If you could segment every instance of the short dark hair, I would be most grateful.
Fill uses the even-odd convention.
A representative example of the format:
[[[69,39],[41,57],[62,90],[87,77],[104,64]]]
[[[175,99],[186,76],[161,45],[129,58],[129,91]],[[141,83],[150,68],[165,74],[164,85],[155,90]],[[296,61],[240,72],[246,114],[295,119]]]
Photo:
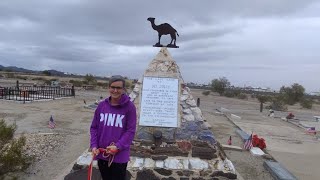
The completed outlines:
[[[118,81],[122,81],[123,85],[124,88],[125,86],[125,79],[120,75],[116,75],[112,76],[109,80],[109,85],[110,87],[112,83]]]

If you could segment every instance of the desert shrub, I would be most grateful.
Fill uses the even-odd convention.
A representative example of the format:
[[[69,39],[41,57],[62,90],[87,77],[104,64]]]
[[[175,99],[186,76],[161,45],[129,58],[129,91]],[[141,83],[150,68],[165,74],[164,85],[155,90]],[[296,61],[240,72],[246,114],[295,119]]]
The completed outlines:
[[[27,77],[23,76],[15,76],[16,80],[17,79],[27,80]]]
[[[279,111],[287,111],[288,107],[287,107],[285,102],[284,101],[282,96],[274,96],[276,97],[272,97],[270,100],[270,106],[267,108]]]
[[[223,95],[227,97],[231,97],[229,98],[235,97],[235,95],[233,91],[225,91]]]
[[[51,85],[51,80],[44,80],[44,84],[49,85]]]
[[[109,86],[108,82],[103,82],[105,83],[101,82],[97,82],[97,86],[103,87],[104,88],[108,88],[108,84]]]
[[[203,91],[202,94],[206,96],[208,96],[210,93],[210,91]]]
[[[219,79],[215,79],[211,81],[211,88],[213,92],[216,92],[220,94],[221,95],[223,95],[225,92],[228,86],[229,88],[230,84],[230,83],[228,79],[224,77],[220,77]]]
[[[96,85],[97,83],[97,81],[95,77],[91,74],[86,74],[84,78],[84,79],[83,83],[87,85]]]
[[[237,97],[240,99],[248,99],[247,95],[244,93],[240,93]]]
[[[12,73],[6,73],[6,77],[9,78],[15,78],[15,75]]]
[[[76,87],[82,87],[83,83],[82,81],[76,80],[70,80],[69,83],[71,83]]]
[[[283,86],[280,88],[280,93],[283,97],[283,100],[286,104],[293,105],[298,102],[303,98],[305,92],[305,88],[301,85],[297,83],[294,83],[291,87],[287,87]]]
[[[300,100],[300,104],[302,108],[311,109],[313,105],[313,103],[312,99],[302,98],[304,99]]]
[[[32,78],[32,80],[37,80],[42,81],[47,80],[45,78],[41,77],[34,77],[36,78]]]
[[[15,139],[13,137],[17,127],[15,124],[11,125],[7,125],[5,121],[2,118],[0,121],[0,179],[6,174],[10,172],[13,172],[23,170],[27,168],[30,164],[31,163],[33,158],[25,155],[23,152],[23,148],[25,144],[26,139],[23,136],[19,138]]]

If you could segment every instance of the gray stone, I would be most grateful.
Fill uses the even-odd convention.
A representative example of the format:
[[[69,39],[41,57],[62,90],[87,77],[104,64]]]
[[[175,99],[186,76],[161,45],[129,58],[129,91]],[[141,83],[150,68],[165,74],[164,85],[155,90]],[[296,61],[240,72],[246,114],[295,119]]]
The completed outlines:
[[[161,130],[163,138],[163,141],[173,141],[175,140],[174,135],[176,131],[176,128],[158,128],[156,129]]]
[[[141,128],[137,131],[137,135],[136,135],[138,139],[152,141],[154,140],[153,135],[145,128]]]
[[[264,162],[264,166],[269,172],[270,170],[271,175],[277,180],[297,180],[297,178],[284,167],[279,163],[278,162],[266,161]]]

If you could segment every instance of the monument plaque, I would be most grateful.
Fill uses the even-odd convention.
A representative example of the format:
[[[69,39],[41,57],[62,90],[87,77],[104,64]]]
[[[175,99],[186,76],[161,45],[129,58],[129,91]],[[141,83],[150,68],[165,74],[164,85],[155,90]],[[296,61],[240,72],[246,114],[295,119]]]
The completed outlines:
[[[139,125],[142,126],[147,126],[168,127],[178,127],[178,100],[179,88],[178,79],[173,78],[153,77],[144,77],[143,82],[142,90],[141,107]]]

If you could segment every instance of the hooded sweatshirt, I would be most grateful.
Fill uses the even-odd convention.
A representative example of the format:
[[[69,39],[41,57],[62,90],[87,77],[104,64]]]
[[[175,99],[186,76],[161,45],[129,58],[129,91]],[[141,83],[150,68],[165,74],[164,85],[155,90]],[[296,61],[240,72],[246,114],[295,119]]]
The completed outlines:
[[[130,145],[132,142],[135,134],[136,128],[136,109],[134,105],[130,100],[130,99],[127,95],[123,94],[120,99],[119,105],[111,105],[111,97],[110,97],[99,103],[94,115],[90,129],[90,133],[91,137],[90,142],[90,148],[105,148],[114,142],[119,150],[116,154],[114,158],[113,162],[120,163],[125,163],[129,161],[130,151]],[[97,157],[97,159],[108,160],[103,158],[101,152]]]

